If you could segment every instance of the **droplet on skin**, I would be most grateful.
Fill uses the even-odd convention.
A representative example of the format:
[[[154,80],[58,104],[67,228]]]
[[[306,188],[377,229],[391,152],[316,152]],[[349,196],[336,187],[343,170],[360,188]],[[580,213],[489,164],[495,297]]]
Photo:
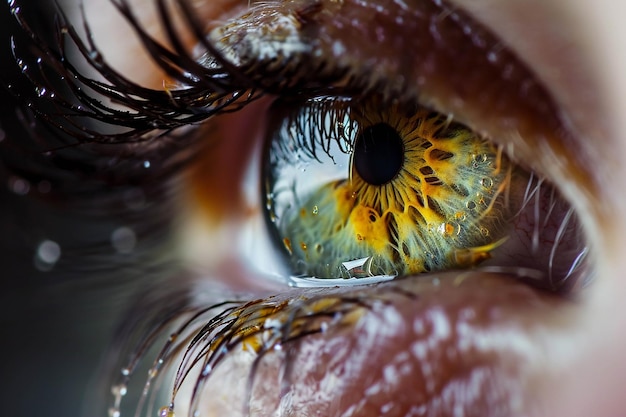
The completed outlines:
[[[18,195],[22,196],[28,194],[30,190],[30,183],[22,178],[16,177],[11,177],[9,180],[9,187],[11,191]]]
[[[123,254],[128,254],[133,252],[136,246],[137,238],[135,232],[131,229],[127,227],[120,227],[113,232],[111,236],[111,243],[114,248],[118,253]]]
[[[51,270],[61,257],[61,249],[58,243],[50,240],[45,240],[40,243],[37,249],[35,257],[35,267],[39,270],[44,272]]]

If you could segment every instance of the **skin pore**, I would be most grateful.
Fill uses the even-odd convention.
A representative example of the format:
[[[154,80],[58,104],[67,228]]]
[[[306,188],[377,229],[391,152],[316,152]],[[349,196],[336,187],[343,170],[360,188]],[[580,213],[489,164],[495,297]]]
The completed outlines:
[[[362,297],[370,302],[369,309],[357,308],[333,331],[311,336],[291,360],[298,373],[292,381],[298,389],[289,391],[295,412],[349,413],[350,407],[359,403],[353,415],[375,415],[390,402],[397,415],[409,414],[413,403],[430,404],[432,415],[454,415],[448,399],[455,398],[468,415],[498,415],[498,407],[512,415],[537,415],[554,416],[621,415],[626,405],[620,393],[626,382],[626,363],[621,356],[626,340],[623,334],[626,318],[620,312],[626,290],[621,271],[626,269],[623,251],[626,246],[626,201],[620,192],[626,173],[619,156],[626,155],[623,116],[625,104],[623,29],[618,17],[622,15],[611,2],[516,0],[456,1],[452,2],[489,29],[528,66],[546,88],[575,137],[568,148],[553,138],[531,162],[537,147],[518,142],[519,158],[553,181],[577,211],[592,249],[596,275],[594,283],[573,303],[531,290],[527,286],[474,272],[464,274],[460,286],[458,273],[440,274],[438,287],[411,277],[391,284],[383,284],[378,294],[360,288],[286,292],[286,288],[259,280],[233,248],[241,244],[240,230],[253,223],[258,203],[239,192],[254,157],[252,144],[259,143],[264,121],[257,118],[268,106],[262,100],[241,111],[208,121],[207,132],[217,137],[229,135],[235,139],[217,142],[203,151],[200,161],[185,172],[181,202],[180,251],[198,271],[196,281],[229,278],[228,287],[250,291],[260,297],[275,293],[287,293],[270,302],[279,305],[283,297]],[[146,67],[147,57],[107,0],[86,1],[86,13],[98,43],[110,63],[128,77],[152,88],[162,88],[164,75],[156,68]],[[273,407],[277,393],[271,390],[282,362],[279,355],[269,353],[255,380],[273,382],[255,387],[256,407]],[[225,0],[201,3],[201,19],[223,21],[246,10],[247,1]],[[223,382],[223,375],[209,379],[203,391],[225,399],[209,406],[219,415],[244,395]],[[156,34],[160,31],[152,16],[151,0],[133,2],[133,10],[141,10],[146,26]],[[235,370],[231,382],[247,379],[249,362],[244,353],[232,356]],[[489,131],[488,111],[469,111],[465,117]],[[404,372],[392,379],[383,364],[405,364]],[[460,351],[463,325],[470,329],[464,342],[471,347],[463,356],[453,352]],[[443,318],[456,333],[450,338],[435,323]],[[379,389],[365,405],[358,402],[374,385]],[[327,379],[347,377],[355,383],[330,385]],[[406,363],[403,354],[420,351],[424,356]],[[69,7],[71,20],[78,21],[77,8]],[[467,393],[467,387],[479,387],[475,398]],[[474,307],[464,308],[467,297],[474,301]],[[456,107],[454,113],[463,119],[464,110]],[[431,99],[444,108],[452,103]],[[304,390],[307,385],[317,388],[317,393]],[[177,408],[176,415],[185,415],[184,408]],[[335,305],[319,307],[334,312]],[[323,400],[306,404],[311,397]],[[427,382],[435,383],[434,394]],[[452,387],[447,398],[444,387]],[[215,195],[223,196],[217,205]]]

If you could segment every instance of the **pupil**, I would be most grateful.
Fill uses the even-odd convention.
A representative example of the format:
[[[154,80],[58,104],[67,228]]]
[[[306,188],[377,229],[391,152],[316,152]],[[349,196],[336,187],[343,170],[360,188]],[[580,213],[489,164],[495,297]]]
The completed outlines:
[[[379,123],[363,130],[356,140],[353,161],[355,169],[362,179],[368,183],[374,185],[383,185],[393,180],[402,167],[404,159],[404,152],[402,140],[397,131],[392,127],[385,123]]]

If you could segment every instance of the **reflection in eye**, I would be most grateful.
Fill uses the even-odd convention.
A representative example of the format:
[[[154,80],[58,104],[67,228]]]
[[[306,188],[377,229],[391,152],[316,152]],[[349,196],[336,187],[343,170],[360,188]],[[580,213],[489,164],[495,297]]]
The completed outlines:
[[[385,108],[377,101],[348,104],[322,100],[303,109],[280,126],[269,149],[268,201],[271,205],[270,214],[289,255],[296,274],[329,278],[383,275],[404,275],[473,265],[485,259],[503,237],[503,230],[512,210],[505,200],[510,189],[511,167],[494,146],[464,127],[435,112],[424,109],[406,110],[397,105]],[[346,264],[357,259],[364,259],[358,267],[346,268]],[[463,253],[474,253],[466,258]]]
[[[493,305],[506,306],[509,300],[501,298],[518,278],[542,279],[555,273],[554,282],[540,282],[537,286],[550,288],[586,273],[584,242],[573,212],[552,187],[534,173],[526,173],[501,153],[500,148],[459,122],[432,110],[438,100],[412,96],[393,101],[387,67],[368,75],[364,63],[346,60],[348,68],[334,68],[332,60],[317,61],[320,73],[302,71],[314,51],[296,35],[324,6],[319,3],[300,8],[305,2],[285,3],[283,13],[294,12],[287,20],[272,12],[282,4],[267,2],[224,27],[236,31],[239,26],[250,30],[241,36],[218,30],[210,36],[220,47],[208,42],[185,1],[187,22],[205,55],[197,61],[170,35],[176,54],[154,42],[132,18],[128,4],[120,2],[120,9],[142,37],[145,46],[169,75],[184,87],[160,92],[138,87],[108,66],[94,43],[86,45],[62,18],[58,36],[76,44],[86,62],[111,83],[105,83],[85,77],[61,55],[37,38],[34,48],[44,59],[44,70],[23,71],[39,92],[61,111],[54,114],[23,92],[12,90],[22,102],[31,104],[38,116],[83,143],[153,143],[180,127],[241,108],[261,94],[279,96],[269,115],[275,123],[267,149],[264,185],[270,205],[268,215],[279,245],[290,259],[293,274],[320,277],[402,275],[480,265],[482,271],[508,273],[503,289],[486,278],[488,292],[468,284],[474,300],[488,297]],[[459,280],[427,276],[422,280],[396,280],[394,286],[292,293],[250,302],[230,301],[230,294],[184,296],[179,299],[170,294],[155,306],[173,315],[141,311],[133,317],[141,322],[139,342],[124,341],[132,359],[122,356],[110,415],[117,416],[130,389],[140,394],[136,411],[152,416],[161,403],[160,416],[173,416],[175,405],[186,407],[190,415],[212,409],[211,401],[220,399],[205,387],[222,377],[228,387],[247,380],[241,396],[228,393],[244,405],[244,414],[265,411],[276,399],[266,393],[275,385],[281,387],[280,400],[297,398],[297,388],[289,383],[298,377],[288,362],[302,352],[325,352],[325,346],[297,345],[323,335],[349,334],[366,328],[367,318],[384,306],[409,304],[408,312],[427,310],[410,325],[418,333],[447,317],[448,300],[436,288],[441,284],[451,295],[461,293]],[[263,371],[264,359],[285,353],[275,373],[286,377],[268,388],[254,378]],[[80,104],[59,99],[64,92],[49,81],[50,69],[70,87]],[[127,130],[107,134],[78,122],[83,117]],[[371,346],[384,353],[399,346],[370,344],[376,337],[353,339],[354,348]],[[459,314],[463,319],[490,317],[490,305]],[[431,310],[416,303],[422,293],[442,300]],[[93,94],[133,109],[129,113],[90,98]],[[422,2],[420,6],[439,19],[440,4]],[[150,350],[164,334],[168,339],[156,354]],[[431,363],[419,355],[426,347],[411,347],[420,363]],[[450,372],[435,359],[432,366],[447,376]],[[517,301],[526,299],[529,293],[512,291]],[[140,374],[142,361],[150,362],[147,374]],[[466,398],[461,406],[470,411],[473,404]],[[166,25],[170,24],[164,5],[161,14]],[[486,367],[482,357],[470,366]],[[301,106],[294,111],[286,111],[284,104]],[[351,378],[342,369],[337,379]],[[359,413],[356,405],[343,414]],[[433,399],[430,410],[442,406]],[[275,35],[283,42],[262,38]],[[353,91],[364,90],[369,94],[353,95]],[[340,7],[341,2],[329,2],[330,7]],[[406,356],[411,351],[399,342]],[[162,387],[169,397],[158,396]],[[272,30],[262,30],[269,20]],[[459,348],[451,342],[449,352]],[[333,13],[320,13],[325,19]]]
[[[278,108],[278,126],[269,138],[265,183],[269,222],[296,277],[342,278],[385,277],[475,266],[492,257],[491,264],[533,268],[537,276],[542,276],[542,268],[550,269],[550,287],[577,274],[583,251],[576,221],[565,203],[556,204],[553,190],[536,191],[534,216],[528,216],[528,194],[534,177],[509,161],[495,145],[447,117],[424,108],[398,105],[386,106],[380,99],[350,100],[320,98],[310,100],[297,110],[284,116]],[[510,239],[514,242],[524,239],[529,227],[534,229],[533,244],[518,246],[504,243]],[[533,261],[545,247],[552,251],[550,267]],[[553,217],[550,221],[561,225],[555,230],[539,232],[537,224]],[[294,285],[309,285],[311,280],[295,279]]]

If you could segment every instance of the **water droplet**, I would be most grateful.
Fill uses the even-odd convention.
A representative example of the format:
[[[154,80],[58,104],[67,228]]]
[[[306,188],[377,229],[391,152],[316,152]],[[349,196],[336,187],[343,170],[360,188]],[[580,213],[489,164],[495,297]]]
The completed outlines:
[[[47,94],[47,89],[43,87],[37,87],[36,90],[37,95],[40,97],[45,97]]]
[[[481,184],[484,188],[489,189],[491,189],[493,185],[493,181],[491,178],[487,177],[486,177],[481,180]]]
[[[39,270],[43,272],[51,270],[61,257],[61,249],[58,243],[50,240],[45,240],[40,243],[37,249],[35,257],[35,267]]]
[[[479,164],[484,163],[488,160],[488,156],[485,154],[474,154],[472,157],[475,162]]]
[[[143,167],[147,169],[151,167],[151,165],[150,161],[147,161],[147,160],[143,162]]]
[[[447,222],[449,223],[441,223],[439,227],[438,226],[438,231],[442,236],[447,237],[454,235],[459,235],[460,233],[460,225],[456,223],[451,223]]]
[[[202,372],[202,376],[206,377],[207,376],[211,373],[213,368],[212,367],[210,364],[208,364],[203,368]]]
[[[121,374],[124,376],[129,376],[130,374],[130,369],[128,368],[122,368],[121,370]]]
[[[110,407],[108,413],[109,417],[120,417],[121,414],[119,409],[115,407]]]
[[[112,394],[116,397],[122,397],[126,395],[127,393],[127,388],[125,384],[121,384],[117,385],[114,385],[111,389]]]
[[[11,191],[18,195],[25,195],[29,193],[30,189],[30,183],[22,178],[17,177],[13,177],[9,178],[9,187]]]
[[[312,213],[313,215],[317,215],[319,213],[319,209],[317,205],[316,204],[313,208]]]
[[[113,232],[111,236],[111,243],[117,252],[121,254],[127,254],[132,253],[136,246],[137,240],[136,233],[131,229],[127,227],[120,227]]]
[[[159,409],[158,413],[158,417],[175,417],[175,414],[171,406],[167,405],[169,406],[164,406]]]
[[[474,210],[476,207],[476,203],[472,201],[468,201],[466,204],[466,207],[470,210]]]

